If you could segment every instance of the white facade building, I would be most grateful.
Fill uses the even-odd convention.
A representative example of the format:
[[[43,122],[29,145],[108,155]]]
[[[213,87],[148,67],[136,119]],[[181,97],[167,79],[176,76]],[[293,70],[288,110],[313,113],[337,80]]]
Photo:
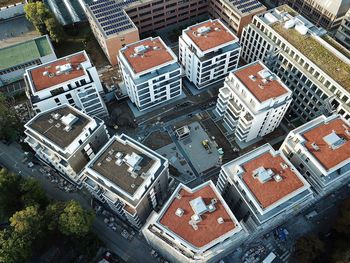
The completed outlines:
[[[130,99],[137,107],[141,111],[148,109],[182,95],[182,82],[181,77],[182,73],[181,68],[177,61],[177,58],[170,48],[166,46],[160,37],[149,38],[127,45],[119,51],[119,62],[123,77],[124,82]]]
[[[153,209],[162,204],[167,196],[169,170],[168,172],[168,162],[165,158],[133,139],[123,134],[121,135],[112,137],[110,140],[90,162],[86,167],[84,174],[84,184],[91,193],[102,202],[106,202],[115,213],[135,227],[139,229],[146,220]]]
[[[99,119],[90,117],[70,105],[66,105],[57,106],[47,111],[41,112],[25,124],[26,141],[40,159],[49,164],[71,181],[77,184],[81,184],[81,173],[86,164],[90,161],[108,140],[109,136],[103,121]]]
[[[299,212],[301,208],[313,199],[313,194],[308,183],[303,177],[294,167],[283,153],[279,151],[275,151],[268,143],[262,146],[223,165],[217,182],[217,186],[228,204],[235,214],[239,215],[238,220],[243,220],[248,229],[263,229],[269,226],[280,223],[288,217],[290,217]]]
[[[292,92],[282,83],[278,77],[274,74],[264,65],[260,62],[253,62],[234,71],[229,74],[224,83],[224,87],[220,89],[216,110],[217,114],[222,117],[227,126],[228,130],[234,132],[237,139],[241,141],[247,142],[256,138],[261,137],[273,131],[278,127],[292,100]]]
[[[191,26],[184,30],[179,38],[179,60],[184,69],[186,77],[199,89],[204,88],[214,83],[222,81],[230,71],[237,68],[240,52],[239,38],[231,32],[219,19],[215,20],[210,20]]]
[[[281,147],[281,149],[300,172],[310,183],[319,194],[326,194],[348,182],[350,178],[350,129],[349,122],[338,115],[334,115],[329,117],[321,116],[301,126],[290,132]]]
[[[85,51],[83,51],[37,66],[27,69],[25,74],[26,88],[26,93],[32,104],[33,109],[36,113],[48,110],[52,108],[66,103],[76,107],[90,116],[95,116],[103,118],[108,116],[108,112],[105,104],[101,96],[103,89],[95,67],[91,63],[89,58]]]
[[[186,263],[203,262],[217,262],[226,255],[230,253],[247,237],[247,233],[242,227],[212,182],[208,181],[192,189],[180,184],[159,213],[153,212],[149,218],[142,231],[148,243],[166,258],[170,262]]]
[[[260,60],[282,80],[293,93],[293,101],[291,105],[292,114],[304,121],[308,121],[322,114],[329,115],[335,111],[349,119],[350,115],[350,80],[349,76],[350,68],[350,61],[345,49],[339,50],[339,44],[326,34],[325,30],[316,26],[287,6],[281,6],[254,17],[252,23],[243,29],[241,41],[242,50],[241,55],[242,59],[249,63]]]

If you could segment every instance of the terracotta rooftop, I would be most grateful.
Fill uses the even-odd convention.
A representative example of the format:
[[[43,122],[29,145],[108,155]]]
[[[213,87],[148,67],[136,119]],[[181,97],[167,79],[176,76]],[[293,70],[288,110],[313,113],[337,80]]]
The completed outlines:
[[[266,81],[264,81],[264,78],[258,73],[263,71],[264,69],[268,76],[268,71],[270,76],[272,73],[263,66],[261,63],[257,62],[257,63],[241,68],[234,72],[235,75],[257,99],[261,102],[263,102],[272,98],[278,97],[288,92],[288,90],[284,87],[280,81],[275,79]]]
[[[350,135],[346,133],[346,128],[350,131],[349,125],[345,123],[342,119],[335,119],[326,124],[320,125],[302,134],[306,141],[305,145],[308,150],[322,165],[326,170],[329,170],[337,165],[342,162],[350,158]],[[343,140],[340,146],[334,149],[325,141],[324,137],[333,133],[340,137],[339,138]],[[316,144],[318,148],[318,151],[312,146],[312,142]]]
[[[159,221],[162,225],[178,236],[185,240],[194,246],[198,248],[202,247],[232,230],[236,227],[236,224],[230,216],[221,202],[220,199],[214,191],[210,183],[194,192],[188,192],[185,188],[180,188],[179,192],[173,195],[172,200],[170,204]],[[194,214],[194,211],[189,203],[200,196],[206,205],[210,205],[212,199],[216,199],[217,203],[215,204],[216,210],[212,212],[207,211],[201,215],[202,221],[197,224],[198,228],[196,231],[189,223],[189,222]],[[182,208],[184,214],[180,217],[175,214],[178,208]],[[221,217],[224,222],[220,225],[217,220]],[[181,195],[180,199],[176,198],[177,194]]]
[[[161,42],[159,37],[155,38],[142,40],[126,47],[125,49],[122,49],[122,53],[128,62],[135,73],[139,73],[153,68],[174,60],[174,58],[171,54],[166,46]],[[137,50],[134,49],[139,48],[139,54],[137,54]]]
[[[192,40],[196,44],[200,50],[205,51],[216,47],[231,41],[239,39],[230,31],[218,20],[213,21],[209,21],[198,24],[188,28],[185,32]],[[200,34],[199,31],[203,28],[204,32]],[[205,28],[207,28],[208,32],[205,32]]]
[[[87,61],[87,58],[83,52],[60,59],[54,61],[50,63],[44,64],[29,70],[34,86],[34,90],[39,91],[79,77],[85,75],[85,70],[81,67],[77,68],[81,63]],[[58,68],[56,70],[56,67],[68,65],[70,63],[71,69],[69,66],[65,68],[67,72],[65,73],[63,72],[59,75],[57,74]]]
[[[262,208],[266,208],[275,203],[284,197],[293,192],[304,186],[304,184],[301,180],[289,167],[285,169],[282,168],[281,163],[285,163],[281,156],[273,157],[270,152],[267,152],[254,159],[251,160],[243,165],[245,172],[242,177],[244,182],[251,192],[255,197],[260,204]],[[283,178],[279,182],[272,178],[268,181],[263,183],[256,177],[254,177],[253,172],[260,167],[264,167],[266,170],[271,169],[274,174],[278,174]]]

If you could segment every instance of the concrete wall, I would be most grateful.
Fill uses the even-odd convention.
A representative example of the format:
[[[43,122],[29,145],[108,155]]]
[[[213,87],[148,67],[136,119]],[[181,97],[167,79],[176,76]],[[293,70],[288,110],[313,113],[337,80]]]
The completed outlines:
[[[23,15],[24,15],[24,3],[20,3],[19,1],[19,3],[5,7],[0,8],[0,20],[4,19],[8,19],[16,16]]]

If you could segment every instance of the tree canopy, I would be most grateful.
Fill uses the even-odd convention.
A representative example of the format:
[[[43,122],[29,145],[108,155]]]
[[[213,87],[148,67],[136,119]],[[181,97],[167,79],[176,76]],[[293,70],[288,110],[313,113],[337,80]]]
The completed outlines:
[[[305,236],[300,238],[296,241],[294,255],[298,261],[298,262],[302,263],[306,263],[313,262],[324,250],[324,244],[316,235],[312,234],[311,235]]]
[[[16,139],[18,136],[22,126],[18,118],[17,117],[16,113],[10,106],[4,94],[0,93],[0,140],[4,139],[8,141],[12,141]]]
[[[52,12],[47,8],[44,2],[37,1],[39,2],[31,2],[25,5],[24,9],[27,19],[32,22],[34,26],[39,33],[43,35],[48,33],[50,37],[53,41],[57,43],[61,41],[63,37],[63,31],[62,27],[54,16]]]

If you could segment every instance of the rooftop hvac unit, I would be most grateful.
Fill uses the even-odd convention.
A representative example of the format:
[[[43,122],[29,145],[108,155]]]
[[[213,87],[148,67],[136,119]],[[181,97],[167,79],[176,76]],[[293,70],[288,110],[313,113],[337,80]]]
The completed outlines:
[[[49,119],[48,122],[51,124],[54,122],[53,119]]]
[[[71,126],[67,126],[63,129],[67,132],[68,132],[72,130],[72,127]]]
[[[138,46],[134,48],[134,52],[137,54],[141,54],[145,53],[148,49],[148,46],[141,45],[139,46]]]
[[[210,27],[202,26],[203,27],[199,27],[197,30],[197,33],[200,34],[204,34],[210,32],[211,28]]]
[[[62,117],[61,119],[62,123],[66,126],[71,126],[78,121],[78,117],[77,117],[71,113],[70,113],[67,115]]]
[[[180,208],[177,208],[176,212],[175,213],[178,217],[182,217],[183,213],[184,215],[184,210]]]
[[[288,165],[286,163],[282,162],[281,161],[280,165],[282,168],[282,169],[286,170],[284,169],[288,169]]]
[[[274,180],[277,182],[283,181],[281,180],[283,179],[281,175],[277,174],[273,176]]]
[[[48,71],[44,71],[43,74],[43,76],[48,76],[49,74],[49,72]]]
[[[318,145],[317,145],[314,141],[311,145],[314,150],[318,151],[320,149]]]
[[[115,163],[116,165],[121,166],[123,162],[123,160],[121,159],[117,159]]]
[[[59,113],[55,113],[51,115],[55,120],[58,120],[61,116]]]
[[[105,160],[108,162],[109,162],[113,159],[111,157],[107,157]]]
[[[117,152],[115,156],[117,158],[122,158],[123,154],[124,153],[118,152]]]
[[[249,77],[252,81],[256,81],[256,77],[253,75],[249,75]]]
[[[60,128],[61,126],[61,124],[60,123],[56,123],[55,126],[56,128]]]
[[[220,216],[217,220],[218,224],[223,224],[224,223],[224,219],[221,217]]]

